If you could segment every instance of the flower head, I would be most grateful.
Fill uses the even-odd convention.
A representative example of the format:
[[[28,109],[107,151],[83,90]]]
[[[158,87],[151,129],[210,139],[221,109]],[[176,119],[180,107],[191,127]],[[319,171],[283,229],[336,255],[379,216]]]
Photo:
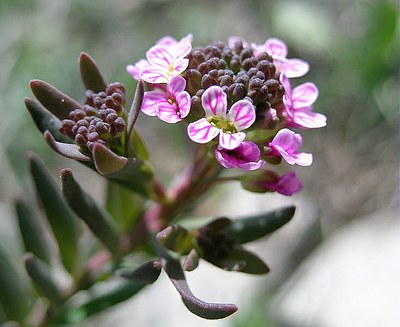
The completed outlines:
[[[283,98],[284,108],[285,106],[286,122],[287,127],[313,128],[317,128],[326,126],[326,117],[322,114],[312,112],[312,106],[318,96],[318,88],[312,83],[305,83],[295,87],[292,91],[289,79],[285,74],[281,74],[281,82],[285,89],[285,94]]]
[[[146,56],[147,60],[143,59],[139,60],[135,65],[128,65],[127,68],[128,73],[132,75],[136,79],[142,79],[147,82],[152,84],[167,83],[174,77],[179,75],[185,71],[189,63],[188,59],[184,58],[191,50],[192,35],[190,34],[178,41],[169,36],[166,36],[161,39],[152,47],[147,51]]]
[[[286,44],[282,41],[278,39],[274,38],[268,38],[265,43],[261,45],[253,43],[252,44],[253,51],[256,56],[262,52],[266,52],[273,57],[275,66],[276,66],[278,71],[284,73],[290,78],[296,77],[300,77],[306,74],[309,70],[309,64],[301,59],[287,59],[287,48]]]
[[[202,99],[202,104],[206,117],[192,123],[188,127],[188,135],[194,142],[201,143],[207,143],[215,137],[219,135],[219,145],[223,148],[230,150],[237,148],[244,140],[246,135],[241,131],[251,126],[254,122],[256,117],[253,105],[248,100],[241,100],[233,104],[228,113],[227,102],[227,96],[220,86],[212,86],[204,92]]]
[[[296,164],[303,166],[308,166],[312,164],[312,154],[300,152],[298,150],[302,143],[301,135],[297,134],[292,131],[288,129],[281,129],[276,135],[272,141],[268,144],[271,149],[271,155],[282,157],[285,161],[291,165]]]
[[[146,114],[150,116],[157,116],[162,120],[169,123],[175,123],[180,121],[188,115],[190,110],[190,95],[185,91],[186,83],[185,78],[178,76],[172,79],[166,86],[163,85],[151,91],[145,92],[141,110]]]
[[[243,141],[236,149],[230,150],[225,149],[220,146],[219,145],[215,151],[215,156],[219,163],[226,168],[239,168],[245,170],[255,170],[263,166],[265,162],[259,159],[260,155],[260,151],[257,145],[253,142]]]

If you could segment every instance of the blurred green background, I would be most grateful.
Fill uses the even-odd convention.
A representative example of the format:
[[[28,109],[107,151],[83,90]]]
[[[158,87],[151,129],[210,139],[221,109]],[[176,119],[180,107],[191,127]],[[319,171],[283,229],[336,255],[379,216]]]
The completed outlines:
[[[303,58],[311,64],[311,72],[294,83],[313,81],[318,87],[321,93],[313,109],[328,116],[328,127],[304,133],[304,151],[314,153],[315,159],[313,166],[298,171],[304,182],[304,190],[298,197],[310,198],[318,214],[323,239],[348,223],[387,208],[393,212],[397,210],[399,100],[398,72],[399,63],[398,2],[386,0],[368,0],[248,1],[233,0],[229,1],[207,0],[201,1],[145,0],[0,0],[0,240],[0,245],[19,267],[20,243],[13,226],[14,216],[12,204],[16,196],[29,193],[32,188],[28,174],[25,156],[27,151],[34,151],[40,155],[56,176],[61,168],[78,166],[52,152],[36,129],[23,103],[24,97],[32,97],[28,82],[35,78],[47,81],[80,102],[84,96],[76,62],[81,51],[87,52],[96,59],[108,81],[122,81],[127,87],[128,98],[132,99],[135,82],[125,71],[125,66],[144,57],[146,50],[165,34],[179,38],[193,32],[193,46],[203,46],[215,40],[225,40],[232,35],[241,36],[251,42],[262,43],[271,36],[283,39],[289,46],[289,57]],[[184,149],[175,149],[172,143],[154,150],[154,165],[166,178],[177,169],[174,165],[166,167],[157,159],[172,160],[178,155],[184,156]],[[140,127],[152,148],[169,134],[164,125],[141,116]],[[242,312],[233,326],[269,326],[260,309],[253,313]],[[307,249],[301,259],[312,249]]]

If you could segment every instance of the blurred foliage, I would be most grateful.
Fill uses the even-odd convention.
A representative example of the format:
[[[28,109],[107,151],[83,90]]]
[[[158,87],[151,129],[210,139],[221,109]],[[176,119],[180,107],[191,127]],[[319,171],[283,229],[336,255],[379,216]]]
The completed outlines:
[[[306,140],[307,151],[316,153],[314,168],[305,172],[301,171],[306,191],[321,213],[327,233],[350,220],[387,206],[393,201],[397,180],[398,143],[397,138],[398,119],[399,15],[398,4],[392,0],[286,1],[229,1],[126,0],[0,0],[0,185],[0,203],[9,203],[17,195],[31,189],[25,157],[26,151],[31,150],[39,154],[56,175],[67,162],[50,150],[30,119],[23,102],[24,96],[30,96],[29,80],[36,78],[45,80],[76,99],[83,99],[82,85],[78,84],[76,59],[82,50],[95,56],[110,81],[119,80],[127,86],[128,97],[132,97],[135,83],[125,71],[125,66],[143,57],[147,48],[164,35],[169,34],[179,38],[190,32],[194,34],[194,46],[235,35],[260,43],[272,35],[285,40],[289,47],[289,56],[303,58],[311,63],[311,72],[300,81],[314,81],[321,92],[315,107],[317,112],[324,113],[328,118],[328,126]],[[178,132],[174,132],[172,141],[153,155],[154,166],[168,175],[168,169],[177,169],[174,165],[165,168],[161,163],[174,158],[184,150],[176,149],[177,139],[184,145],[183,136]],[[140,127],[151,146],[157,144],[157,138],[167,139],[162,123],[141,118]],[[4,239],[11,244],[3,248],[6,271],[21,270],[21,263],[9,259],[20,249],[21,241],[10,234]],[[15,225],[15,217],[1,206],[0,217],[7,224]],[[254,322],[254,326],[270,326],[261,319]],[[239,320],[235,326],[249,326],[246,322]],[[0,235],[6,235],[9,229],[1,227]]]

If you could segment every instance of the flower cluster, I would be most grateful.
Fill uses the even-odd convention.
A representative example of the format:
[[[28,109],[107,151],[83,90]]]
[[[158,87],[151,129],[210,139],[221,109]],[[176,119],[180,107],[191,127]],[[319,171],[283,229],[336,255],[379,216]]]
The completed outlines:
[[[305,75],[309,70],[309,64],[301,59],[287,58],[288,51],[284,42],[275,38],[270,38],[263,44],[249,43],[239,37],[230,37],[227,43],[219,41],[207,46],[192,49],[192,35],[188,34],[179,41],[169,36],[163,38],[147,51],[145,59],[141,59],[134,65],[127,65],[127,71],[134,79],[146,81],[146,91],[143,99],[142,110],[146,115],[155,116],[168,123],[182,123],[186,125],[188,137],[197,144],[205,146],[220,164],[226,168],[237,168],[249,171],[257,171],[258,181],[266,180],[260,184],[248,173],[241,176],[242,185],[247,189],[258,192],[274,191],[290,196],[301,189],[301,183],[293,171],[280,176],[267,166],[279,164],[283,159],[289,165],[309,166],[312,162],[312,154],[301,152],[302,137],[291,129],[308,129],[326,126],[326,116],[312,111],[312,107],[318,96],[318,88],[312,83],[305,83],[292,88],[289,79]]]

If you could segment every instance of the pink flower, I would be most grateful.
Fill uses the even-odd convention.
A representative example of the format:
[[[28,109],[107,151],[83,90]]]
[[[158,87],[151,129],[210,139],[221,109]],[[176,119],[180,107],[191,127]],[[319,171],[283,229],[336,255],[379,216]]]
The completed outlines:
[[[285,94],[283,98],[283,102],[285,107],[286,119],[287,126],[290,126],[302,128],[317,128],[326,126],[326,117],[322,114],[312,112],[312,106],[318,96],[318,88],[312,83],[305,83],[298,86],[291,90],[290,82],[286,75],[282,73],[281,78],[281,82],[285,89]]]
[[[270,191],[274,191],[279,193],[283,195],[290,196],[302,190],[302,184],[294,172],[291,172],[281,176],[276,175],[275,173],[271,181],[260,182],[264,188]]]
[[[207,116],[188,125],[188,135],[194,142],[201,143],[207,143],[219,135],[219,145],[223,148],[230,150],[237,148],[244,140],[246,135],[241,131],[249,127],[254,123],[256,116],[254,107],[248,100],[241,100],[233,104],[228,113],[227,110],[227,97],[221,87],[217,86],[212,86],[206,90],[202,96],[202,106]]]
[[[142,111],[149,116],[157,116],[162,120],[169,123],[175,123],[180,121],[188,115],[191,106],[190,95],[185,91],[186,83],[185,78],[178,76],[172,79],[164,88],[157,88],[151,91],[145,92],[142,105]]]
[[[218,161],[223,167],[228,168],[239,168],[245,170],[255,170],[263,166],[266,163],[262,160],[258,160],[260,156],[260,151],[258,147],[255,143],[251,142],[244,141],[236,148],[232,150],[228,150],[218,146],[215,152],[215,156]]]
[[[184,58],[191,50],[192,35],[190,34],[178,41],[169,36],[166,36],[161,39],[152,47],[147,51],[146,56],[147,60],[143,59],[139,60],[135,65],[128,65],[127,68],[128,73],[132,75],[136,79],[142,79],[148,83],[157,84],[168,83],[170,79],[183,73],[189,64],[189,59]]]
[[[262,52],[266,52],[272,56],[276,67],[278,71],[284,73],[290,78],[296,77],[300,77],[306,74],[309,70],[309,64],[301,59],[287,59],[287,48],[286,44],[282,41],[278,39],[274,38],[268,38],[265,43],[261,45],[252,43],[253,52],[255,56]]]
[[[300,152],[298,150],[302,143],[301,135],[297,134],[292,131],[288,129],[281,129],[276,135],[273,140],[268,144],[271,149],[271,155],[279,156],[283,158],[289,165],[297,164],[301,166],[308,166],[312,164],[312,154]]]

